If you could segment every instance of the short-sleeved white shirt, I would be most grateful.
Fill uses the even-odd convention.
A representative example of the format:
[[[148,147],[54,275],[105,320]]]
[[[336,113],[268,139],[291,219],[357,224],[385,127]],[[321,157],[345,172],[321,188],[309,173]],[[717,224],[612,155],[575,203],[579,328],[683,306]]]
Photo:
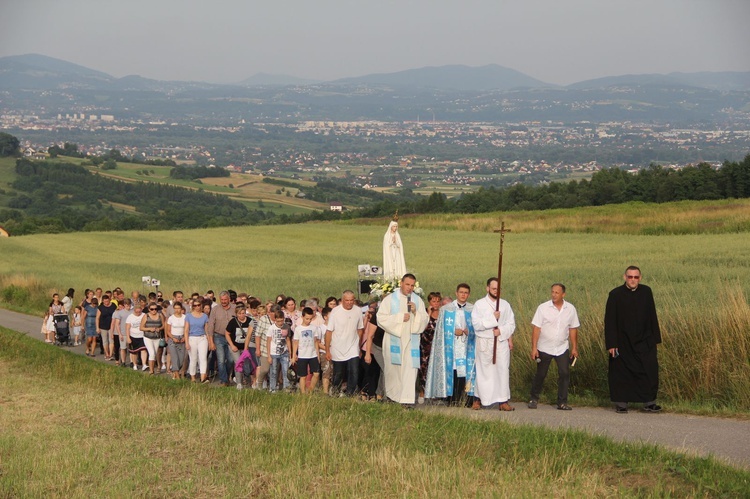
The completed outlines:
[[[296,327],[294,331],[293,341],[298,342],[297,351],[298,358],[305,359],[317,358],[317,352],[315,346],[315,339],[321,340],[322,336],[321,327],[312,324],[305,326],[300,323]]]
[[[537,345],[537,350],[555,356],[563,354],[569,347],[569,330],[572,328],[579,328],[580,324],[575,307],[571,304],[565,301],[559,311],[551,300],[540,305],[537,309],[532,321],[532,325],[540,328],[541,332]]]
[[[167,319],[167,323],[171,326],[171,335],[174,337],[183,337],[185,330],[185,316],[183,313],[179,318],[174,315],[172,315]]]
[[[330,348],[332,360],[337,362],[346,361],[359,356],[359,339],[358,330],[363,328],[363,324],[362,313],[359,307],[354,307],[347,311],[341,304],[331,311],[327,327],[327,331],[332,331]]]
[[[130,336],[133,338],[143,338],[143,334],[140,329],[140,325],[143,318],[146,314],[141,314],[137,316],[134,314],[132,314],[126,318],[126,324],[130,324]]]

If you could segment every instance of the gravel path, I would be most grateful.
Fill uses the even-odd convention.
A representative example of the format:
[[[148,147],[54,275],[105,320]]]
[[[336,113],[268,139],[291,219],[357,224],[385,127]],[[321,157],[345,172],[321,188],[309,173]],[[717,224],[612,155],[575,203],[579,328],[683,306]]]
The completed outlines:
[[[750,469],[750,421],[669,413],[668,409],[658,414],[642,413],[633,409],[627,414],[617,414],[612,410],[599,408],[577,407],[572,411],[558,411],[555,406],[540,404],[538,409],[532,410],[527,408],[524,402],[514,402],[515,412],[501,412],[496,409],[486,409],[475,411],[431,405],[417,405],[418,409],[427,412],[457,415],[476,420],[502,420],[512,424],[537,425],[553,428],[582,430],[592,434],[605,436],[617,441],[656,444],[691,455],[705,456],[712,455],[720,460],[741,468]],[[42,340],[40,332],[41,318],[0,309],[0,326],[28,334],[35,338]],[[81,354],[85,351],[83,346],[75,347],[64,347]],[[105,362],[101,355],[94,359]]]

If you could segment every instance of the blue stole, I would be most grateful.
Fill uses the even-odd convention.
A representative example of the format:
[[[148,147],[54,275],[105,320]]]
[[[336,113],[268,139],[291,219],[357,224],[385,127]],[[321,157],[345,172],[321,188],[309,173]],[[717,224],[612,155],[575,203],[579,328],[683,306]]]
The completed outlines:
[[[420,346],[419,334],[411,334],[411,348],[410,350],[412,363],[412,367],[416,369],[420,366]],[[401,354],[401,348],[400,344],[401,338],[400,335],[395,343],[391,337],[390,349],[391,363],[394,365],[402,365]],[[400,310],[399,292],[395,292],[391,294],[391,315],[398,314]],[[411,300],[417,307],[421,305],[421,300],[413,292],[411,295]]]
[[[476,337],[471,318],[471,312],[465,310],[467,327],[468,331],[466,359],[466,391],[468,395],[473,396],[474,394],[474,381],[476,376],[475,361]]]
[[[454,389],[453,382],[453,364],[456,363],[456,367],[465,367],[467,382],[466,387],[469,395],[473,395],[473,388],[475,356],[475,335],[470,312],[463,310],[468,331],[466,357],[466,359],[454,359],[455,323],[456,310],[446,310],[444,314],[443,326],[444,346],[446,393],[453,394]]]

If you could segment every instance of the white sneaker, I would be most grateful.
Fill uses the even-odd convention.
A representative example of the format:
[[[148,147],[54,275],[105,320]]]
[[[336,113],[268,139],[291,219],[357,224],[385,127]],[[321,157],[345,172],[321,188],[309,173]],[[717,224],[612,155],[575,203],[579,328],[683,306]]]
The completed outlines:
[[[138,369],[136,364],[133,364],[133,370],[137,371]]]
[[[142,370],[142,371],[146,371],[148,370],[148,366],[147,365],[143,365]]]
[[[243,388],[241,383],[237,383],[236,387],[238,391],[239,390],[243,390],[241,389]]]

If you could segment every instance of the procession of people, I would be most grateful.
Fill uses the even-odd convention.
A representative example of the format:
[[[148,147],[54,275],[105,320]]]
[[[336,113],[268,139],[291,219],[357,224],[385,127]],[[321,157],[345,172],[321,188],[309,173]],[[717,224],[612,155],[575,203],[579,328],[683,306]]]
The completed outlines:
[[[143,295],[133,290],[127,298],[122,288],[85,290],[84,299],[77,303],[71,288],[62,301],[55,293],[42,328],[48,343],[55,332],[50,317],[69,313],[74,345],[85,342],[87,356],[103,355],[106,360],[154,375],[166,372],[173,379],[187,378],[197,383],[208,383],[216,375],[221,386],[260,390],[298,392],[306,395],[321,390],[324,394],[398,403],[410,408],[419,403],[440,403],[477,410],[490,407],[511,412],[510,366],[517,319],[509,302],[502,298],[502,234],[498,274],[486,279],[484,296],[470,303],[471,286],[463,281],[456,286],[454,298],[433,291],[424,303],[415,275],[407,270],[396,218],[390,224],[383,241],[385,281],[397,282],[390,293],[370,296],[369,302],[359,303],[352,289],[324,301],[314,296],[300,301],[282,294],[267,302],[246,292],[226,291],[185,294],[178,290],[167,299],[159,291]],[[641,284],[641,269],[630,265],[623,276],[625,283],[611,291],[606,306],[604,339],[609,355],[608,377],[611,399],[617,413],[628,413],[628,402],[642,403],[644,412],[660,412],[656,401],[659,381],[656,345],[662,341],[651,288]],[[578,360],[578,333],[580,323],[575,306],[565,300],[566,286],[558,282],[550,286],[550,300],[539,305],[531,321],[531,358],[538,366],[530,386],[527,408],[537,409],[550,364],[554,361],[558,371],[557,410],[572,411],[568,401],[571,369]]]

